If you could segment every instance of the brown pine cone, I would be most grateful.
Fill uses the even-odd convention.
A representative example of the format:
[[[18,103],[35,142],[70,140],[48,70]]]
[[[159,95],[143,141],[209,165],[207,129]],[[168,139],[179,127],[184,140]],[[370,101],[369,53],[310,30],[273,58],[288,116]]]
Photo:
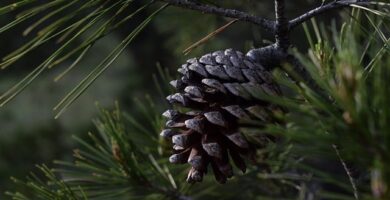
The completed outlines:
[[[188,174],[187,181],[191,183],[196,182],[201,182],[210,163],[216,179],[219,183],[225,183],[227,179],[233,176],[233,169],[229,161],[229,157],[242,172],[246,172],[246,165],[242,156],[250,153],[251,145],[239,131],[238,120],[259,118],[265,121],[269,120],[269,113],[274,108],[270,104],[252,97],[250,91],[254,89],[260,89],[267,94],[280,95],[280,88],[274,83],[270,74],[263,66],[254,62],[242,53],[231,49],[226,50],[207,54],[198,59],[196,58],[190,59],[177,70],[183,75],[180,79],[172,81],[171,85],[177,89],[178,93],[167,96],[168,102],[185,108],[180,111],[168,110],[162,115],[169,119],[166,124],[167,129],[161,131],[161,136],[172,139],[174,153],[169,159],[170,163],[181,164],[188,163],[192,166]]]

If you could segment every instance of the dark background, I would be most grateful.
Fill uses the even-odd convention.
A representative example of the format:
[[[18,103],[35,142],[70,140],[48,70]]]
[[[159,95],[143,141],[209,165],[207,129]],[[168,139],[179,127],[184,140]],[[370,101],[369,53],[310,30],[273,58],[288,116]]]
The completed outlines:
[[[82,136],[93,129],[91,119],[98,117],[95,102],[106,108],[112,107],[115,101],[119,101],[123,110],[132,114],[135,106],[132,102],[134,98],[141,98],[147,94],[151,94],[157,101],[165,101],[157,96],[155,87],[151,82],[152,77],[157,71],[156,64],[159,63],[173,72],[180,63],[189,58],[220,49],[233,48],[246,52],[250,48],[266,45],[273,37],[264,33],[257,27],[245,22],[237,22],[223,32],[185,56],[182,51],[195,42],[221,26],[227,23],[228,19],[170,7],[148,26],[126,50],[121,56],[59,119],[55,120],[52,108],[106,55],[124,38],[134,24],[129,24],[116,31],[98,42],[79,67],[57,83],[53,83],[53,78],[63,70],[65,66],[70,65],[71,60],[45,73],[19,96],[4,107],[0,108],[0,200],[5,190],[15,189],[9,177],[23,178],[31,171],[36,171],[34,165],[44,163],[50,164],[53,159],[71,159],[71,149],[75,147],[75,143],[71,138],[72,134]],[[0,71],[0,93],[4,92],[37,66],[55,49],[55,44],[48,44],[28,55],[8,69]],[[0,35],[0,58],[28,41],[31,36],[23,37],[22,33],[25,28],[39,18],[35,18],[14,28]],[[253,0],[235,1],[221,1],[220,4],[232,8],[243,10],[269,18],[273,18],[273,1],[257,1]],[[288,16],[295,17],[307,10],[321,4],[319,0],[297,0],[288,2]],[[294,45],[304,52],[307,45],[302,28],[298,28],[291,37]],[[17,12],[0,16],[0,27],[13,20]],[[13,1],[1,1],[0,6],[4,6]],[[140,14],[147,17],[149,10]],[[324,22],[329,25],[329,16]]]

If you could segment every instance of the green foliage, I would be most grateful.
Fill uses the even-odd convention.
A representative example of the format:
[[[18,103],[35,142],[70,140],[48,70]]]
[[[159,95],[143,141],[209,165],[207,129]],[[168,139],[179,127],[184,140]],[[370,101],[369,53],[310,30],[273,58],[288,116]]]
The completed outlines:
[[[33,194],[28,194],[34,196],[34,199],[48,199],[63,200],[67,199],[72,200],[87,199],[84,193],[81,188],[72,188],[62,180],[58,179],[51,169],[44,165],[38,167],[45,176],[47,180],[43,180],[38,177],[34,174],[27,178],[27,182],[22,182],[16,179],[13,179],[15,182],[23,185],[33,191]],[[13,199],[23,200],[32,199],[25,194],[18,192],[14,193],[10,193],[6,192],[13,197]]]
[[[382,23],[384,19],[361,13],[356,10],[352,13],[354,19],[343,25],[341,33],[332,28],[334,49],[331,41],[323,38],[329,37],[326,30],[316,29],[317,25],[314,21],[314,28],[317,32],[318,42],[309,50],[308,57],[297,52],[296,55],[310,73],[320,89],[313,90],[311,86],[304,82],[291,82],[282,71],[277,71],[275,75],[281,84],[286,87],[289,95],[282,97],[267,97],[259,94],[260,98],[266,99],[282,106],[290,112],[284,115],[279,115],[282,125],[268,124],[266,130],[269,132],[284,137],[286,145],[294,145],[289,155],[298,159],[293,168],[311,176],[311,181],[317,181],[323,183],[315,192],[319,197],[337,199],[371,198],[386,199],[390,198],[388,188],[390,181],[389,176],[390,146],[389,141],[390,92],[387,86],[390,79],[390,61],[388,45],[390,40],[385,37],[385,32],[388,28],[386,23]],[[290,66],[285,66],[285,72],[297,80],[303,80],[301,76],[295,73]],[[371,23],[373,26],[363,26],[362,23]]]
[[[74,199],[81,199],[85,198],[92,199],[125,199],[129,196],[136,198],[160,199],[164,197],[178,197],[180,185],[173,180],[171,172],[167,168],[166,163],[155,158],[158,156],[158,144],[157,135],[151,135],[151,130],[148,130],[148,126],[138,124],[134,122],[131,127],[125,127],[123,117],[119,110],[112,112],[101,110],[101,119],[94,121],[98,130],[98,134],[89,134],[89,142],[79,138],[74,138],[80,143],[81,148],[74,151],[75,162],[70,162],[56,161],[55,163],[61,167],[51,170],[44,166],[40,168],[49,182],[46,184],[35,176],[29,177],[25,186],[31,189],[32,194],[24,195],[17,193],[8,193],[16,199],[22,196],[29,197],[32,199],[68,199],[72,197]],[[61,173],[61,178],[55,176],[54,173]],[[158,123],[157,121],[150,121],[151,124]],[[147,146],[143,141],[147,141]],[[158,118],[155,120],[162,120]],[[35,184],[37,182],[42,184]]]
[[[55,41],[58,45],[55,51],[44,61],[23,79],[11,88],[0,97],[0,106],[4,105],[11,100],[39,76],[43,72],[54,67],[68,59],[75,57],[74,62],[62,73],[54,80],[58,80],[77,65],[92,48],[95,42],[120,27],[127,23],[138,14],[151,6],[151,2],[145,4],[130,12],[130,6],[135,2],[132,0],[127,0],[112,2],[94,0],[83,2],[76,0],[69,1],[57,0],[49,3],[45,3],[34,5],[34,1],[23,1],[5,6],[0,8],[3,14],[16,9],[25,9],[19,14],[15,20],[0,28],[0,34],[15,27],[17,25],[36,16],[41,16],[40,20],[37,21],[24,30],[24,34],[27,35],[34,31],[36,36],[18,49],[4,57],[0,64],[0,68],[4,69],[38,48],[43,45]],[[124,40],[97,66],[54,108],[59,115],[89,87],[116,59],[123,51],[154,17],[158,13],[166,7],[166,5],[156,9],[150,16],[142,20],[133,30],[129,32]],[[39,26],[44,23],[47,23],[42,27]],[[82,41],[80,45],[80,38]]]

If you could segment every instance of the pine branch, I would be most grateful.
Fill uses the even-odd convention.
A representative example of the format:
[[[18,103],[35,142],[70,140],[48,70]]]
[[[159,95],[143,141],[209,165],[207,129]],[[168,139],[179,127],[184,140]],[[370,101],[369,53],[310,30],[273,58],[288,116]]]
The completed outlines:
[[[275,29],[275,22],[271,20],[249,14],[244,12],[232,9],[222,8],[210,5],[207,5],[196,2],[189,0],[160,0],[160,1],[168,3],[171,5],[188,9],[200,11],[203,13],[214,14],[221,16],[237,19],[241,21],[244,21],[253,23],[258,25],[262,27],[266,30],[270,32],[274,33]]]
[[[290,20],[289,25],[289,29],[292,29],[296,27],[306,21],[314,17],[331,10],[340,8],[347,7],[353,4],[358,5],[367,5],[371,2],[368,0],[336,0],[334,1],[324,5],[322,5],[314,9],[309,11],[294,19]]]
[[[287,50],[289,46],[289,41],[288,37],[289,33],[289,24],[288,20],[285,15],[285,1],[283,0],[275,0],[275,12],[276,20],[275,33],[276,45],[284,51],[288,51]]]

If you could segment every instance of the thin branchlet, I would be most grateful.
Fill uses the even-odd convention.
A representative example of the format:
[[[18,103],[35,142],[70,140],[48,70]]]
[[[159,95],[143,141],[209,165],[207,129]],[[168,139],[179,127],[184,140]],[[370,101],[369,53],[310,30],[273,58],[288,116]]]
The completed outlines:
[[[358,5],[368,5],[370,1],[368,0],[336,0],[326,4],[322,5],[307,12],[299,16],[294,19],[290,20],[289,25],[289,30],[290,30],[296,27],[306,21],[314,17],[331,10],[347,7],[353,4]]]
[[[244,21],[252,23],[258,25],[263,28],[267,31],[274,33],[275,21],[249,14],[248,13],[232,9],[223,8],[197,2],[189,0],[160,0],[160,1],[168,3],[171,5],[188,9],[200,11],[204,13],[215,14],[221,16],[237,19],[241,21]]]

